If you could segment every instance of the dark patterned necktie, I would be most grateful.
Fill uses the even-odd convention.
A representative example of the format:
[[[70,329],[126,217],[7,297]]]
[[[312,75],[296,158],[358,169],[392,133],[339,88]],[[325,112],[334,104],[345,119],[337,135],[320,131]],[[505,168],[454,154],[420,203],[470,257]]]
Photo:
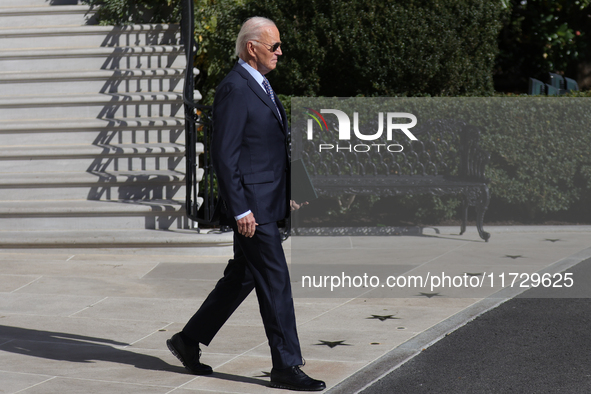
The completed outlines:
[[[268,80],[263,75],[263,86],[267,94],[272,101],[276,108],[279,115],[279,118],[282,120],[281,114],[279,110],[276,102],[275,95]]]

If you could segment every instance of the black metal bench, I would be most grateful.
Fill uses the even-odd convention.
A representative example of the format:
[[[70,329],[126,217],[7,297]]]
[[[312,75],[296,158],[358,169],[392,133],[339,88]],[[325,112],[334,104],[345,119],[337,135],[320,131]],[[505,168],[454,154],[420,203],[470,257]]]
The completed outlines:
[[[371,142],[373,149],[368,152],[356,152],[352,149],[347,149],[348,141],[342,145],[343,149],[319,152],[320,144],[335,144],[333,134],[317,133],[312,140],[308,140],[305,132],[294,132],[292,138],[292,159],[302,158],[318,195],[323,196],[337,197],[345,194],[386,196],[424,194],[461,196],[463,200],[461,234],[465,232],[469,206],[474,206],[476,210],[476,224],[480,237],[487,242],[491,235],[483,230],[483,218],[489,203],[488,180],[483,173],[491,155],[479,147],[480,129],[460,121],[438,120],[425,122],[412,129],[419,141],[412,141],[401,134],[392,141],[379,140]],[[359,150],[367,150],[368,142],[352,139],[349,146],[355,147],[357,143]],[[402,149],[402,152],[389,152],[387,146],[397,144],[389,149],[393,151]],[[297,232],[297,224],[293,223],[293,230]],[[383,144],[377,152],[377,144]]]

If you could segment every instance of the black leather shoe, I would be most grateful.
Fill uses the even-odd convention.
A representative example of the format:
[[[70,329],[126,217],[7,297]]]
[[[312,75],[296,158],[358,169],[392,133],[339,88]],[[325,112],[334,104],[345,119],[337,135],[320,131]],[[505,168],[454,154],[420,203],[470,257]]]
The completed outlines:
[[[326,388],[325,382],[311,378],[307,375],[297,366],[293,366],[285,369],[279,369],[273,368],[271,371],[271,380],[270,387],[300,391],[320,391]]]
[[[198,375],[207,375],[212,374],[213,370],[209,365],[204,364],[199,361],[201,353],[201,351],[198,345],[189,344],[188,341],[183,340],[180,332],[172,336],[166,343],[173,355],[178,358],[186,369],[193,374]]]

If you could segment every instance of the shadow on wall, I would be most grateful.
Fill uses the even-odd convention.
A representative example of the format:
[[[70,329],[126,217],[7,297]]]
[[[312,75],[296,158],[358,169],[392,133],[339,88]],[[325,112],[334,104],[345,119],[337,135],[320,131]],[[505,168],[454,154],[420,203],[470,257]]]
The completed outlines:
[[[109,102],[102,107],[96,107],[96,118],[104,121],[104,126],[97,133],[92,144],[102,150],[85,171],[98,177],[96,183],[90,187],[87,200],[113,200],[130,204],[153,206],[152,212],[157,212],[159,207],[172,208],[165,204],[177,204],[184,184],[184,150],[181,146],[184,142],[184,123],[176,116],[183,106],[178,101],[178,87],[183,83],[184,71],[173,68],[175,60],[182,55],[183,51],[162,47],[179,45],[179,31],[164,25],[145,27],[134,25],[113,28],[100,44],[101,48],[112,48],[99,69],[112,71],[112,75],[96,93],[106,96]],[[146,228],[168,229],[175,226],[181,228],[185,227],[184,217],[180,219],[178,213],[159,212],[147,217]],[[150,200],[165,200],[164,205],[150,204]],[[164,175],[157,171],[170,171]]]
[[[114,71],[113,76],[107,80],[98,93],[110,96],[110,103],[99,110],[96,117],[106,121],[106,127],[97,134],[93,145],[103,148],[104,154],[98,157],[88,168],[87,172],[97,174],[100,184],[110,178],[109,171],[145,171],[151,168],[157,170],[184,171],[182,152],[175,149],[168,155],[162,155],[161,149],[147,149],[147,154],[140,158],[131,158],[122,152],[119,144],[129,144],[172,143],[182,142],[184,127],[181,121],[174,118],[182,107],[181,103],[174,103],[176,96],[174,92],[183,79],[183,73],[170,68],[176,59],[182,52],[166,52],[151,46],[168,45],[178,45],[178,35],[176,31],[163,28],[142,30],[136,27],[126,33],[126,28],[114,27],[101,44],[101,47],[113,48],[112,54],[106,58],[100,69]],[[151,195],[144,189],[135,193],[126,185],[119,195],[109,197],[119,199],[173,199],[175,189],[155,191],[156,195]],[[93,189],[87,198],[98,199]],[[141,92],[144,96],[134,96]]]

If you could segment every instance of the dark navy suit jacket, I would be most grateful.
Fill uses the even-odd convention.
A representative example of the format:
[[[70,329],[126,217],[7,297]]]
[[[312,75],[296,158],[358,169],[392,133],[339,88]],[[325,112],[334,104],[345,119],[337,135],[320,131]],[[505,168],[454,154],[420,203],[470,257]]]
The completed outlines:
[[[255,287],[262,317],[269,343],[274,368],[284,368],[302,364],[302,359],[295,318],[288,268],[281,242],[281,237],[276,222],[285,218],[289,213],[289,185],[288,140],[285,110],[277,100],[282,119],[273,103],[261,86],[241,65],[236,65],[217,88],[213,108],[213,124],[212,157],[219,184],[219,193],[227,209],[226,215],[232,218],[249,210],[253,213],[258,226],[253,237],[239,235],[236,222],[231,223],[234,233],[234,257],[229,261],[222,278],[183,330],[195,340],[207,346],[234,311]]]
[[[281,114],[281,119],[273,103],[264,90],[248,72],[241,65],[237,64],[216,89],[213,107],[213,126],[212,155],[213,165],[218,179],[219,193],[225,204],[226,216],[235,217],[251,209],[257,224],[265,224],[285,219],[289,213],[289,173],[287,123],[286,115],[282,104],[276,99],[277,105]]]

